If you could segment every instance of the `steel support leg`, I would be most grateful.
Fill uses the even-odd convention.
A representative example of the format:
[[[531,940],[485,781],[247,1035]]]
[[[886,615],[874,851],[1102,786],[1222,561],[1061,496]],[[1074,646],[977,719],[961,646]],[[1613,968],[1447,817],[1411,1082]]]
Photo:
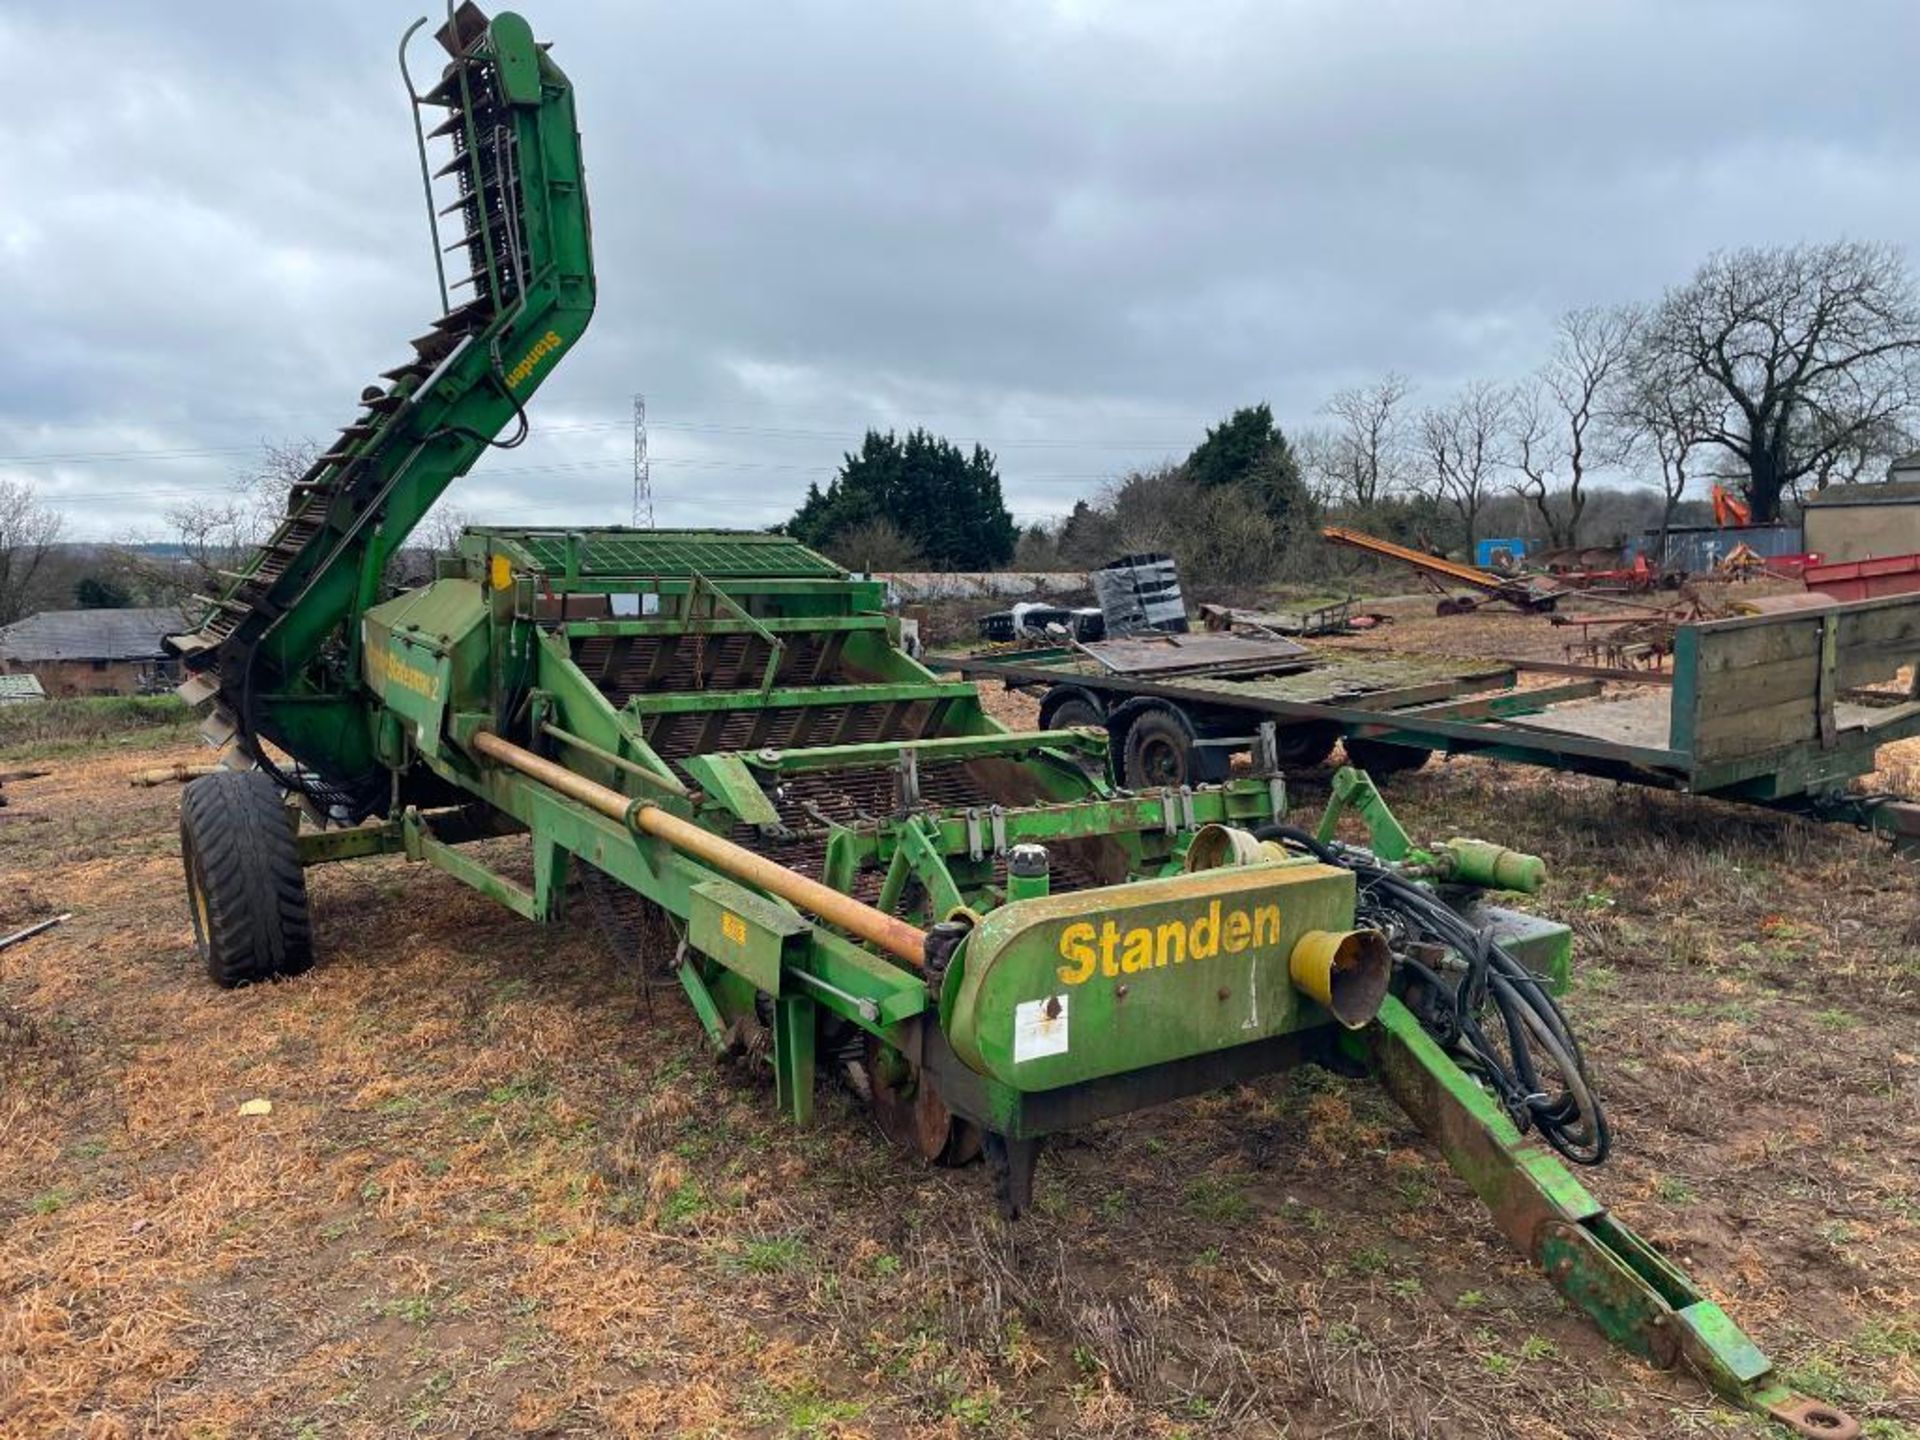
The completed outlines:
[[[794,994],[775,1000],[774,1059],[778,1104],[799,1127],[810,1126],[814,1118],[816,1013],[816,1003],[806,995]]]

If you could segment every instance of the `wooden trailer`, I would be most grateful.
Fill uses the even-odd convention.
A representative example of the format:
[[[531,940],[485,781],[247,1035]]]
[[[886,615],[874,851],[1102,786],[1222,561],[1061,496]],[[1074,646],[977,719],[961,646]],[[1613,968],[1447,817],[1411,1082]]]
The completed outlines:
[[[1436,752],[1478,755],[1744,802],[1870,827],[1907,848],[1920,847],[1920,807],[1903,796],[1865,792],[1853,782],[1875,770],[1879,747],[1920,733],[1920,594],[1679,625],[1670,674],[1599,670],[1529,661],[1480,662],[1307,648],[1274,635],[1155,636],[1091,647],[982,652],[942,660],[960,673],[1040,694],[1045,725],[1104,725],[1121,779],[1134,788],[1199,782],[1226,773],[1233,754],[1268,743],[1285,766],[1312,765],[1341,742],[1355,761],[1376,775],[1416,767]]]

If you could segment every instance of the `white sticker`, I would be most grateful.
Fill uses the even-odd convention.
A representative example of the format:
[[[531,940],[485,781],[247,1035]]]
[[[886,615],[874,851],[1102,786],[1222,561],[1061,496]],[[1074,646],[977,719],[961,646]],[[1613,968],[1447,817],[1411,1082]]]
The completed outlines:
[[[660,613],[660,595],[656,592],[643,592],[640,597],[642,616],[653,616]]]
[[[640,595],[633,593],[616,593],[609,594],[610,612],[614,618],[637,618],[640,613]]]
[[[1067,1053],[1069,1047],[1068,1014],[1069,995],[1063,994],[1021,1003],[1016,1006],[1013,1049],[1015,1064],[1047,1056]]]

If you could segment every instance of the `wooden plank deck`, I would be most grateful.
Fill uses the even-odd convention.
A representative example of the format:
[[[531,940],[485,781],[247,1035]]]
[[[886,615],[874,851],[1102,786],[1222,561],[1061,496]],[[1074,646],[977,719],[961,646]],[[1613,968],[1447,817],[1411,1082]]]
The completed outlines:
[[[1510,717],[1506,723],[1528,729],[1589,737],[1616,743],[1664,750],[1670,748],[1671,694],[1658,691],[1536,714]]]

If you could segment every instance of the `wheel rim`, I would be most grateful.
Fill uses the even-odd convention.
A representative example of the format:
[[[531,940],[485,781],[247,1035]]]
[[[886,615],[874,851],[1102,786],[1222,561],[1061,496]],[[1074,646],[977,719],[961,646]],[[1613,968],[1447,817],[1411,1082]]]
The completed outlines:
[[[1186,780],[1184,757],[1179,746],[1162,737],[1147,737],[1139,748],[1140,768],[1148,783],[1154,785],[1180,785]]]
[[[979,1156],[982,1135],[976,1126],[951,1114],[925,1073],[883,1053],[889,1048],[870,1035],[866,1043],[866,1066],[876,1123],[892,1143],[930,1163],[956,1167]]]

